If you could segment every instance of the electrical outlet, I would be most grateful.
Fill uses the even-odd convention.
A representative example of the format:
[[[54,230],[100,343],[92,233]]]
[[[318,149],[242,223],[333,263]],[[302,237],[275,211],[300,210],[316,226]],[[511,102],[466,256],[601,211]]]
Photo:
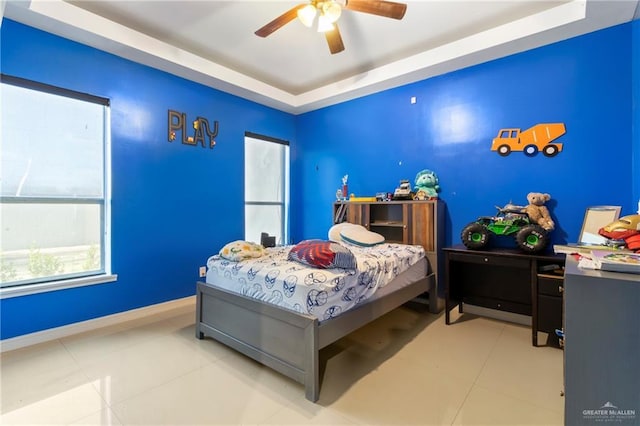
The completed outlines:
[[[206,277],[206,266],[201,266],[199,269],[199,277]]]

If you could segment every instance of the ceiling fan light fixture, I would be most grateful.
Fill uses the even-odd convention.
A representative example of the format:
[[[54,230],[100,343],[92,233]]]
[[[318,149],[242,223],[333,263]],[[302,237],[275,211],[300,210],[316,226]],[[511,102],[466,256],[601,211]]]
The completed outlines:
[[[297,15],[299,19],[305,26],[310,28],[312,26],[316,13],[316,9],[311,3],[302,8],[297,11]]]
[[[322,6],[323,15],[332,23],[337,21],[341,15],[342,8],[337,2],[333,1],[325,1]]]
[[[306,0],[308,2],[296,5],[255,31],[255,35],[263,38],[268,36],[297,18],[306,26],[312,28],[316,15],[318,16],[317,31],[324,33],[331,54],[335,54],[344,50],[344,44],[336,21],[341,17],[342,9],[347,9],[353,12],[360,12],[400,20],[404,17],[407,8],[406,4],[388,0]],[[1,4],[5,0],[0,0]]]
[[[330,19],[325,16],[324,14],[320,14],[318,18],[318,24],[317,31],[320,32],[326,32],[330,31],[334,29],[334,26]]]

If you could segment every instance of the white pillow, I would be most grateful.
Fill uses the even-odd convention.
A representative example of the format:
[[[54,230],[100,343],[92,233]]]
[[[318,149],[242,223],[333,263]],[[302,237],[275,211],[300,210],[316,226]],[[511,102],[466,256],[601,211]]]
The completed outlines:
[[[232,261],[239,261],[252,258],[257,258],[262,256],[265,254],[265,250],[263,246],[255,243],[241,240],[237,240],[227,244],[220,250],[219,255],[223,258]]]
[[[366,230],[363,226],[347,222],[342,222],[334,225],[329,229],[328,236],[329,241],[338,242],[342,241],[341,235],[341,231],[346,227],[359,227]]]
[[[351,227],[344,227],[341,231],[340,236],[341,234],[342,241],[359,246],[368,247],[383,243],[385,239],[383,235],[373,232],[372,232],[361,226]]]

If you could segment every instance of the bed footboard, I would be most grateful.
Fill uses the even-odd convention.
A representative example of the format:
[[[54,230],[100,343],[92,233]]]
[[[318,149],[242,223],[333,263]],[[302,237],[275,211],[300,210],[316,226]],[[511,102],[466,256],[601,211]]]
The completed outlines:
[[[285,310],[243,297],[199,282],[197,286],[196,324],[195,329],[196,337],[200,339],[208,336],[305,385],[306,398],[315,402],[319,397],[319,367],[318,320],[310,316]]]
[[[198,340],[208,336],[305,385],[305,397],[315,403],[319,398],[320,385],[319,368],[319,353],[321,349],[390,311],[411,300],[426,291],[435,291],[435,274],[430,274],[412,284],[353,308],[334,318],[320,322],[314,317],[288,310],[199,282],[197,284],[196,318],[195,333]]]

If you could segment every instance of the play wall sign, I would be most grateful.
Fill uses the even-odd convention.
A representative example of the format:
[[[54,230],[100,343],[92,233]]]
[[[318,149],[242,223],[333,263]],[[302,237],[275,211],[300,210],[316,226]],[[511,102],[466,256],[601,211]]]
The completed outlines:
[[[211,126],[207,119],[202,117],[197,117],[191,124],[192,132],[188,130],[186,113],[182,113],[174,110],[168,110],[168,138],[169,142],[174,142],[177,138],[177,133],[180,133],[182,144],[195,146],[199,145],[213,149],[216,144],[215,138],[218,134],[219,123],[215,120]]]
[[[602,407],[595,409],[586,409],[582,411],[582,416],[584,420],[592,421],[594,422],[628,423],[627,422],[635,424],[636,416],[636,410],[632,409],[627,409],[621,408],[608,401]]]

